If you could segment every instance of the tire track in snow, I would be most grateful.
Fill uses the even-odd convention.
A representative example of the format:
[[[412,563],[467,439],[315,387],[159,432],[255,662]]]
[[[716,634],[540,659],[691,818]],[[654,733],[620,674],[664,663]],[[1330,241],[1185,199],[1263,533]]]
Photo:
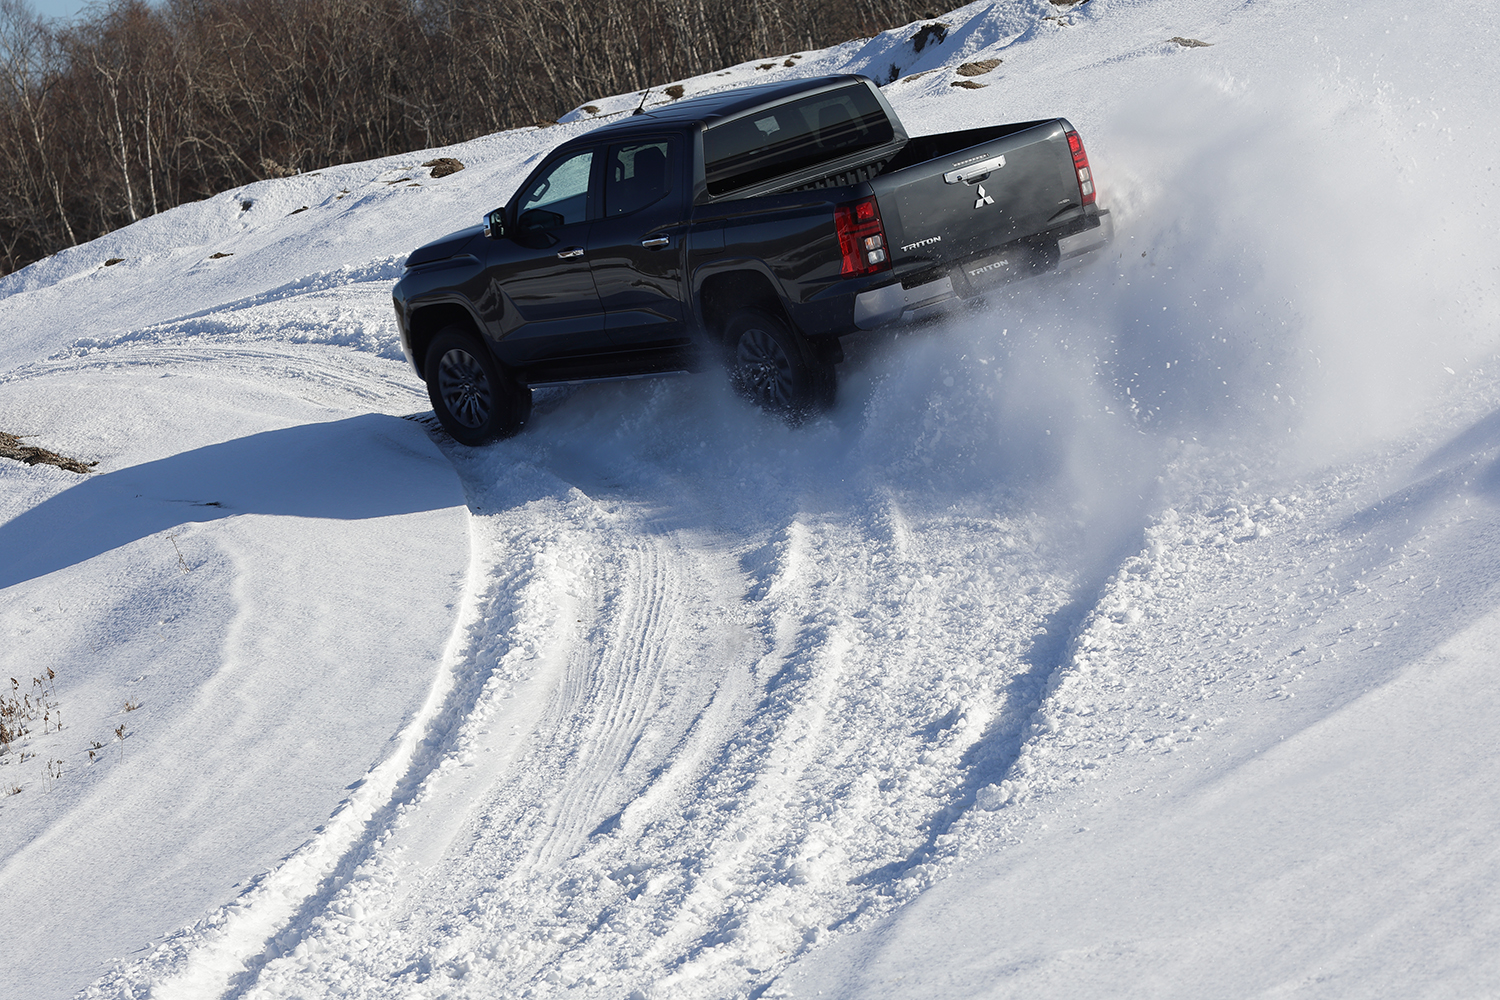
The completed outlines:
[[[190,378],[194,369],[212,370],[215,379],[238,374],[251,386],[264,381],[267,370],[273,370],[293,384],[306,387],[305,397],[315,399],[324,392],[373,401],[400,400],[400,412],[412,412],[427,404],[426,395],[406,374],[371,355],[328,344],[279,344],[262,347],[244,343],[203,343],[187,346],[151,342],[91,351],[88,355],[34,362],[0,374],[0,386],[87,368],[115,369],[146,368],[172,369],[174,376]]]
[[[400,827],[352,876],[345,890],[327,902],[298,947],[267,966],[251,996],[288,996],[319,982],[345,990],[351,981],[364,982],[373,995],[455,975],[475,977],[485,965],[475,955],[499,957],[511,983],[544,966],[601,925],[597,918],[546,945],[514,940],[516,922],[524,935],[556,925],[577,907],[576,869],[594,870],[636,830],[678,807],[673,790],[692,784],[743,714],[749,692],[746,637],[735,618],[718,613],[729,555],[691,531],[667,531],[652,523],[653,511],[624,504],[607,513],[585,494],[536,481],[529,492],[554,494],[519,504],[514,483],[477,489],[473,506],[494,511],[490,565],[545,547],[566,563],[577,601],[548,628],[534,628],[539,602],[519,601],[515,628],[475,641],[468,658],[479,665],[517,650],[518,633],[530,630],[521,659],[547,662],[533,670],[518,662],[511,690],[492,686],[474,707],[444,766],[429,774],[427,786],[402,814]],[[359,951],[361,941],[385,940],[387,954],[374,963]],[[475,884],[488,885],[499,901],[469,899]],[[506,767],[486,765],[510,745]],[[525,735],[502,732],[513,719]]]
[[[493,661],[480,654],[493,651],[493,636],[536,640],[535,605],[568,613],[566,571],[559,580],[556,564],[539,557],[523,568],[502,569],[490,558],[501,549],[492,525],[470,516],[470,563],[453,630],[437,676],[422,707],[394,740],[397,748],[367,775],[324,826],[275,869],[254,880],[239,899],[169,937],[145,959],[106,976],[83,992],[84,997],[131,997],[146,989],[159,1000],[233,999],[255,992],[261,970],[269,963],[296,951],[312,930],[334,910],[338,895],[364,864],[375,858],[428,790],[433,778],[458,763],[465,726],[497,687]],[[456,829],[451,810],[444,814],[449,829]],[[543,630],[555,636],[557,626],[544,622]]]
[[[386,759],[373,768],[318,833],[272,871],[255,880],[239,899],[167,939],[142,961],[105,977],[82,992],[85,997],[131,997],[146,989],[157,1000],[197,1000],[242,996],[263,964],[294,943],[310,914],[318,911],[357,864],[374,850],[400,806],[416,793],[423,778],[441,762],[441,743],[472,702],[475,686],[455,670],[463,661],[461,653],[481,605],[475,586],[486,577],[475,563],[471,522],[471,561],[454,631],[425,703],[395,740],[396,747]]]
[[[553,745],[571,759],[566,766],[576,774],[558,790],[553,811],[535,853],[537,867],[552,866],[574,853],[590,832],[609,822],[609,815],[620,810],[619,789],[611,787],[640,742],[651,711],[660,695],[660,674],[668,661],[677,620],[674,610],[684,599],[667,571],[661,538],[647,535],[633,541],[620,569],[628,580],[614,599],[604,602],[608,615],[595,626],[591,639],[603,640],[575,673],[548,718],[557,735]]]
[[[937,876],[935,864],[956,850],[944,824],[976,795],[975,754],[994,753],[995,720],[1031,717],[1037,700],[1025,683],[1043,644],[1058,644],[1086,609],[1068,610],[1079,589],[1042,550],[1047,518],[906,508],[896,490],[790,506],[769,524],[755,495],[724,515],[722,497],[676,496],[670,523],[659,519],[648,490],[583,492],[525,461],[465,475],[485,551],[475,558],[483,600],[453,667],[472,689],[414,788],[320,892],[256,958],[235,995],[484,996],[580,990],[591,996],[624,996],[639,985],[663,997],[733,996],[763,990],[785,964],[832,932],[872,920]]]

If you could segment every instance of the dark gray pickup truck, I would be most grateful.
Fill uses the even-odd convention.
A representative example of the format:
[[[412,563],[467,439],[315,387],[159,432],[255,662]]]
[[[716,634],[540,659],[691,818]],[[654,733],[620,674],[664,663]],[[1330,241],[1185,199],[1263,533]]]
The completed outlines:
[[[1099,206],[1083,142],[1066,119],[1050,119],[910,138],[873,80],[839,76],[745,88],[656,106],[561,144],[523,181],[511,202],[487,215],[483,224],[414,250],[393,293],[404,351],[428,389],[437,417],[457,441],[473,445],[514,433],[529,419],[532,386],[701,370],[723,364],[743,395],[794,420],[833,402],[841,336],[904,321],[1099,249],[1112,239],[1111,216]]]

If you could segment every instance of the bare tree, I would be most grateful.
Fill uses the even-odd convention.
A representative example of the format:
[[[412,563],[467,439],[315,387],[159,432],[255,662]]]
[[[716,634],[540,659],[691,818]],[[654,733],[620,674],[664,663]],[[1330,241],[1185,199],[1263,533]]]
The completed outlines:
[[[64,246],[78,243],[64,204],[62,182],[49,154],[53,146],[53,117],[50,99],[60,77],[59,54],[53,34],[22,0],[0,0],[0,103],[3,107],[7,157],[8,203],[0,211],[0,231],[8,261],[29,241],[23,227],[37,227],[38,248],[66,240]],[[54,214],[48,219],[46,204]]]
[[[250,181],[407,150],[448,144],[506,128],[547,120],[599,97],[657,87],[725,65],[826,45],[931,14],[925,3],[900,0],[449,0],[105,0],[71,26],[56,27],[34,15],[25,0],[0,0],[0,273],[163,209]]]

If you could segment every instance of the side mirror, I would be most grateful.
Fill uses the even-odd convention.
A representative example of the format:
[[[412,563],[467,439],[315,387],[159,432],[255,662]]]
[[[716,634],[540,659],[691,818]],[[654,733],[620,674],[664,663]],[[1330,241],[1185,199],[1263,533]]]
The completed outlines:
[[[490,239],[499,239],[506,235],[504,221],[506,206],[502,206],[484,215],[483,228],[484,236]]]
[[[521,234],[545,231],[558,228],[565,224],[565,219],[563,215],[538,208],[532,208],[522,213],[517,221],[517,229]]]

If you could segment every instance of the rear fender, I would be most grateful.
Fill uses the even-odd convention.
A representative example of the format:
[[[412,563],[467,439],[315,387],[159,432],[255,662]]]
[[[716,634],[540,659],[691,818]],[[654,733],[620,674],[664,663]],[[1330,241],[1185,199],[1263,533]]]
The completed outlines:
[[[780,318],[795,330],[790,311],[777,283],[762,261],[751,259],[717,261],[703,266],[695,273],[693,293],[694,310],[700,327],[716,342],[722,342],[726,325],[733,316],[746,309],[758,309]]]

